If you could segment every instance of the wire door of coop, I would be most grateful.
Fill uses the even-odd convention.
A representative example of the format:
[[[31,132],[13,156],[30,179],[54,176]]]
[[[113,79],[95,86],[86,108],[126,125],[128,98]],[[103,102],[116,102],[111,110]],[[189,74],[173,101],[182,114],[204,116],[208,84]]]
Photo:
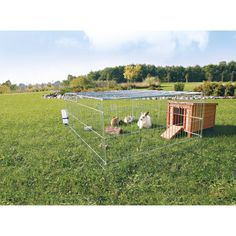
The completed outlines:
[[[168,139],[162,137],[163,132],[170,127],[167,122],[169,113],[168,106],[168,99],[189,99],[195,95],[199,100],[199,93],[175,92],[168,92],[147,90],[143,91],[120,91],[100,92],[67,93],[65,96],[66,107],[69,117],[69,127],[91,151],[98,163],[103,166],[109,162],[112,162],[132,156],[146,155],[155,150],[179,143],[185,141],[189,141],[186,138],[186,132],[180,132],[175,135],[175,139]],[[152,127],[148,129],[139,129],[137,122],[142,112],[149,112],[152,122]],[[186,123],[186,114],[183,108],[175,108],[173,113],[175,125]],[[114,135],[105,132],[107,127],[110,126],[112,117],[116,117],[120,120],[117,125],[122,131],[121,133]],[[133,121],[128,124],[124,122],[124,118],[128,116],[134,117]],[[201,137],[200,131],[192,134],[193,137]],[[200,125],[202,118],[199,112],[198,126]]]

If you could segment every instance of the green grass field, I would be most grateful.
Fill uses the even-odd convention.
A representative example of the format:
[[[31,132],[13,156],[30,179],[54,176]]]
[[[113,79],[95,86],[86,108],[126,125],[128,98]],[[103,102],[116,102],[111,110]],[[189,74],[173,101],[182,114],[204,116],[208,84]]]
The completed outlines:
[[[193,91],[195,87],[196,87],[202,84],[202,82],[191,82],[187,83],[183,83],[185,84],[184,89],[184,91]],[[161,85],[161,89],[168,91],[174,91],[174,84],[176,83],[172,82],[168,83],[166,82],[162,82]],[[135,83],[136,87],[136,89],[139,88],[139,89],[143,89],[149,87],[143,82],[138,82],[140,83]],[[122,84],[124,85],[127,83]]]
[[[201,82],[188,82],[190,83],[185,83],[184,90],[185,91],[193,91],[193,89],[203,83]],[[174,90],[174,84],[176,83],[161,83],[161,87],[162,85],[163,90],[172,91]]]
[[[104,170],[98,166],[92,154],[70,130],[61,124],[60,110],[64,107],[64,101],[42,99],[40,92],[30,94],[0,95],[0,128],[1,132],[0,139],[0,204],[116,204],[230,204],[236,204],[236,100],[216,100],[219,104],[217,110],[216,125],[215,129],[204,132],[204,138],[167,148],[136,159],[131,158],[109,166]]]

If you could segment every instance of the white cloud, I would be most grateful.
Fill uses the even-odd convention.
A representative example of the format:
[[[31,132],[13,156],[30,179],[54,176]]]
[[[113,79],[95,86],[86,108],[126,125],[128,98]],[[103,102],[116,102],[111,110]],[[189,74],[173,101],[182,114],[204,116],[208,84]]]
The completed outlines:
[[[69,48],[77,48],[81,47],[81,44],[79,40],[75,39],[76,38],[62,37],[64,38],[57,39],[55,42],[56,45],[60,47]]]
[[[204,50],[207,46],[209,38],[209,36],[208,32],[200,31],[187,31],[185,32],[176,32],[176,38],[178,42],[182,47],[186,48],[191,47],[195,42],[197,45],[197,46],[200,50]]]
[[[173,32],[168,31],[126,31],[128,30],[120,31],[104,31],[86,30],[85,32],[89,39],[91,43],[93,49],[101,50],[105,51],[121,49],[128,45],[131,47],[135,48],[141,52],[147,54],[156,54],[159,58],[159,56],[166,57],[172,57],[175,53],[177,48],[180,47],[180,49],[187,49],[196,46],[200,50],[204,50],[208,43],[208,33],[200,31],[192,32],[188,31],[184,32],[177,31]],[[144,46],[142,49],[142,44]]]

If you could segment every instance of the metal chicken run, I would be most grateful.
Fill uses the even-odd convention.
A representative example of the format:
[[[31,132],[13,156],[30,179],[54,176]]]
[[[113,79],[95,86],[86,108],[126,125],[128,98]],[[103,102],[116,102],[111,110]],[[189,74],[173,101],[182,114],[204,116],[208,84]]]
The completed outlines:
[[[68,126],[87,147],[100,165],[103,166],[109,163],[123,159],[139,156],[140,157],[153,153],[154,150],[156,155],[158,155],[158,150],[175,145],[179,145],[184,142],[190,142],[196,138],[202,138],[202,129],[214,126],[215,112],[215,105],[207,105],[202,99],[201,93],[195,92],[162,91],[152,90],[122,90],[120,91],[92,92],[66,93],[64,98],[65,102],[65,112],[64,117],[68,118],[68,122],[64,121]],[[145,119],[149,119],[149,125],[140,125]],[[211,116],[206,112],[211,109]]]

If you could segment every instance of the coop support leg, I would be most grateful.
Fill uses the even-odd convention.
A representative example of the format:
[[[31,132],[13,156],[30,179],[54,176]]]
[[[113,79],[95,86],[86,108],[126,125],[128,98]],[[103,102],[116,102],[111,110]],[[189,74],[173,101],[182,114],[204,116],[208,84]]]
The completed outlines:
[[[190,138],[192,137],[192,133],[188,132],[188,133],[187,137]]]

